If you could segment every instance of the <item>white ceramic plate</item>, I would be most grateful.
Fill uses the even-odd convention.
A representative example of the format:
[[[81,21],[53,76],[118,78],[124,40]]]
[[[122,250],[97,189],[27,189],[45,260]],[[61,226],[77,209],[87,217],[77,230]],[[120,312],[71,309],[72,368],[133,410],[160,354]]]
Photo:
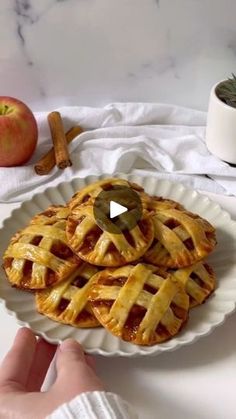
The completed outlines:
[[[164,343],[149,347],[140,347],[123,341],[115,337],[102,328],[88,329],[78,329],[57,323],[37,313],[35,307],[33,294],[11,288],[5,278],[3,269],[0,273],[0,297],[8,313],[13,315],[20,324],[27,326],[50,342],[57,343],[68,337],[72,337],[80,341],[88,353],[110,356],[125,356],[154,355],[167,351],[174,350],[181,346],[195,342],[201,336],[207,335],[217,326],[223,323],[227,315],[234,311],[236,304],[236,222],[232,221],[229,214],[221,209],[219,205],[213,202],[209,198],[187,188],[182,185],[149,177],[118,175],[122,177],[142,185],[148,193],[159,195],[177,200],[190,210],[199,214],[209,220],[217,229],[217,235],[218,245],[216,249],[208,259],[209,263],[213,266],[217,276],[217,288],[213,296],[203,305],[190,311],[190,318],[185,328],[174,338]],[[1,258],[11,236],[28,223],[29,219],[37,213],[45,209],[52,204],[64,204],[80,188],[99,179],[92,176],[84,179],[75,179],[70,182],[64,182],[55,187],[47,188],[44,193],[37,194],[30,200],[23,203],[20,208],[14,210],[9,218],[5,220],[1,233],[0,254]],[[108,177],[104,175],[100,178]]]

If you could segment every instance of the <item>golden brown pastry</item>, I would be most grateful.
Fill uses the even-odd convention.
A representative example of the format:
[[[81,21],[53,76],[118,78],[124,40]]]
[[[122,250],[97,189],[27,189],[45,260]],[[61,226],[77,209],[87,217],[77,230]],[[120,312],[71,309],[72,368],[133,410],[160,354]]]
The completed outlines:
[[[183,205],[173,200],[161,197],[162,196],[150,196],[148,202],[146,206],[148,210],[153,211],[161,211],[173,208],[184,211],[185,209]]]
[[[67,206],[57,205],[52,205],[42,212],[37,214],[31,219],[30,224],[35,224],[52,225],[59,222],[60,221],[62,221],[63,225],[65,224],[64,221],[67,220],[68,216],[70,212],[68,207]]]
[[[171,274],[184,286],[186,291],[189,296],[190,300],[190,308],[194,307],[205,302],[206,299],[212,294],[214,290],[216,285],[215,276],[213,269],[207,263],[203,262],[199,262],[191,266],[174,271],[171,271]]]
[[[89,298],[95,315],[102,325],[113,334],[127,341],[140,345],[151,345],[162,342],[176,335],[188,318],[189,299],[182,286],[172,275],[161,271],[157,268],[146,265],[139,264],[135,266],[129,265],[116,269],[107,269],[96,274],[94,278],[94,284],[91,289]]]
[[[35,216],[27,227],[14,235],[10,243],[3,256],[3,265],[8,279],[12,285],[20,288],[31,289],[42,289],[63,280],[65,278],[76,269],[81,262],[73,253],[68,245],[65,230],[66,221],[69,211],[67,208],[59,206],[52,206],[42,213]]]
[[[88,202],[91,198],[95,198],[103,191],[112,191],[116,187],[123,186],[131,189],[138,193],[143,192],[143,188],[138,185],[121,178],[107,178],[90,184],[74,194],[72,198],[68,203],[70,210],[76,208],[82,204]]]
[[[55,321],[81,328],[90,327],[95,327],[100,325],[93,313],[90,303],[88,301],[88,295],[93,282],[93,275],[99,270],[94,266],[84,263],[66,279],[54,286],[41,291],[37,291],[36,296],[36,306],[38,311]]]
[[[214,248],[216,244],[215,228],[210,223],[199,216],[186,211],[182,211],[174,208],[170,208],[162,211],[155,211],[153,216],[154,230],[154,239],[152,244],[144,257],[146,262],[159,266],[175,268],[185,267],[191,265],[207,256]]]
[[[127,263],[138,259],[144,254],[152,242],[154,233],[152,220],[143,211],[143,217],[132,230],[128,230],[123,231],[117,227],[116,232],[112,233],[107,231],[97,224],[100,222],[94,216],[93,205],[88,204],[84,204],[79,207],[74,209],[68,219],[66,229],[69,245],[78,256],[87,262],[95,265],[116,267],[114,266],[121,266]],[[108,220],[106,224],[106,230],[109,225]],[[114,230],[114,224],[112,224],[111,230]]]

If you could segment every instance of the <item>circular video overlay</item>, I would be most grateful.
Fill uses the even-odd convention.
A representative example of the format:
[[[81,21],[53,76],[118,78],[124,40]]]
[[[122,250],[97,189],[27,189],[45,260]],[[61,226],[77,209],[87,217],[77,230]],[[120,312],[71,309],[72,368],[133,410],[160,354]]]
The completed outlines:
[[[119,234],[123,231],[127,230],[131,230],[135,227],[142,216],[142,205],[140,197],[135,191],[130,188],[125,186],[115,185],[112,190],[103,190],[95,199],[93,207],[94,216],[97,223],[100,228],[112,234]]]

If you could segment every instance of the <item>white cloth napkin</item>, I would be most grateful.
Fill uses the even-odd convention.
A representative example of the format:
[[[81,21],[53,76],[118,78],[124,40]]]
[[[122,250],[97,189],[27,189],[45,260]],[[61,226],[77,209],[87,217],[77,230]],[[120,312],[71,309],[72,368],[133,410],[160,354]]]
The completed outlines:
[[[65,131],[77,124],[81,125],[85,131],[70,144],[71,159],[73,163],[72,167],[62,170],[55,167],[50,174],[43,176],[36,175],[34,171],[34,164],[52,145],[47,120],[47,112],[35,113],[39,129],[39,139],[37,149],[32,159],[26,166],[10,168],[0,168],[0,202],[7,202],[21,201],[30,198],[33,193],[42,191],[48,186],[56,185],[63,181],[94,174],[112,174],[116,172],[135,173],[163,178],[183,183],[196,189],[208,191],[216,193],[236,195],[236,169],[212,155],[208,150],[205,144],[205,135],[206,113],[185,108],[162,104],[124,103],[115,103],[102,108],[78,107],[64,107],[57,110],[62,114]]]

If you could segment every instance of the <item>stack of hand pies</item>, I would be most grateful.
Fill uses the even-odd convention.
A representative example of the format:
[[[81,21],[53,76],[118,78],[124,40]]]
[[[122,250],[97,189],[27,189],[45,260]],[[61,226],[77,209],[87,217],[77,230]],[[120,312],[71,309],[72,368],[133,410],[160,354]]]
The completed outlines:
[[[140,345],[151,345],[162,342],[176,335],[187,321],[189,309],[204,302],[215,289],[215,278],[212,268],[203,260],[216,246],[215,228],[198,215],[189,212],[180,204],[171,200],[147,195],[141,187],[122,179],[115,178],[102,180],[88,186],[77,192],[66,206],[52,206],[34,217],[26,227],[13,236],[3,258],[3,266],[10,284],[20,289],[34,291],[37,310],[55,321],[81,328],[104,327],[116,336],[130,342]],[[131,230],[120,230],[114,234],[103,229],[94,216],[93,206],[95,199],[102,190],[111,190],[118,185],[124,185],[139,194],[143,209],[141,218]]]

